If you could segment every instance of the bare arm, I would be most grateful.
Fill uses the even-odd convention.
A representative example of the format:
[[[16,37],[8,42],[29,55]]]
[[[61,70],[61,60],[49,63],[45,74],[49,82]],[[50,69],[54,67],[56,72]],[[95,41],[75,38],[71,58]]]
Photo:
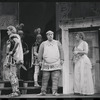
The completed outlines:
[[[37,48],[37,46],[34,46],[33,48],[34,54],[37,58],[38,57]]]
[[[44,44],[42,42],[39,49],[38,58],[39,62],[42,62],[43,55],[44,49]]]
[[[64,61],[64,54],[62,46],[60,42],[58,40],[58,46],[60,55],[60,59]]]

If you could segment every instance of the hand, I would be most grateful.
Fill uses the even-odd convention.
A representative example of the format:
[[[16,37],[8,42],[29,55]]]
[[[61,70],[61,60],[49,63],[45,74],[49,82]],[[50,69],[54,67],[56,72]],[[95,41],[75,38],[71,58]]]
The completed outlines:
[[[23,61],[19,60],[21,61],[16,62],[17,65],[23,65]]]
[[[60,63],[62,66],[64,62],[64,60],[61,60]]]
[[[37,53],[35,55],[38,59],[38,53]]]
[[[39,62],[39,66],[42,66],[42,62]]]
[[[27,50],[27,53],[29,53],[29,50]]]
[[[7,54],[12,55],[14,53],[11,51]]]
[[[27,51],[23,53],[25,55],[29,53],[29,50],[27,50]]]
[[[78,54],[78,51],[74,51],[74,54]]]

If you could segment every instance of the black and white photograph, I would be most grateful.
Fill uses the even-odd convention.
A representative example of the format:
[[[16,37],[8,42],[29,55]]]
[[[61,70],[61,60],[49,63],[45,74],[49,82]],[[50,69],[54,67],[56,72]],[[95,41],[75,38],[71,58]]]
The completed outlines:
[[[80,1],[74,2],[44,2],[33,2],[29,1],[25,2],[0,2],[0,100],[6,99],[6,100],[10,99],[27,100],[59,100],[57,99],[66,100],[93,100],[97,99],[99,100],[100,96],[100,2],[78,2]]]

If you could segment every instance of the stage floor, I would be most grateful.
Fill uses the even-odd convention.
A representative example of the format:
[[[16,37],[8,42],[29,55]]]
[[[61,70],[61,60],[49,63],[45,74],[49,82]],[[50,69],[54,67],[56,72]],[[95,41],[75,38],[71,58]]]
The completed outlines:
[[[92,98],[90,99],[95,98],[100,98],[100,94],[95,94],[91,96],[84,96],[71,94],[61,94],[58,96],[54,96],[51,94],[46,94],[46,96],[39,96],[36,94],[20,94],[22,95],[14,98],[25,98],[25,99],[29,98],[27,99],[31,98],[29,99],[34,98],[38,99],[42,98],[46,98],[44,99],[49,98],[53,98],[51,99],[55,98],[53,99],[60,98],[65,98],[63,99],[68,98]],[[0,98],[9,98],[8,95],[0,95]]]

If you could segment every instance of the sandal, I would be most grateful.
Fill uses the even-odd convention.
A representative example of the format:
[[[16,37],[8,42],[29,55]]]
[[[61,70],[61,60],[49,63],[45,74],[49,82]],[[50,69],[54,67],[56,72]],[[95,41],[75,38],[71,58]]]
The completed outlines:
[[[36,95],[40,96],[45,96],[46,94],[46,92],[42,92]]]
[[[17,92],[14,92],[8,95],[10,97],[17,97],[21,95],[19,91],[15,91]]]
[[[59,96],[61,94],[58,94],[55,90],[53,93],[53,96]]]

